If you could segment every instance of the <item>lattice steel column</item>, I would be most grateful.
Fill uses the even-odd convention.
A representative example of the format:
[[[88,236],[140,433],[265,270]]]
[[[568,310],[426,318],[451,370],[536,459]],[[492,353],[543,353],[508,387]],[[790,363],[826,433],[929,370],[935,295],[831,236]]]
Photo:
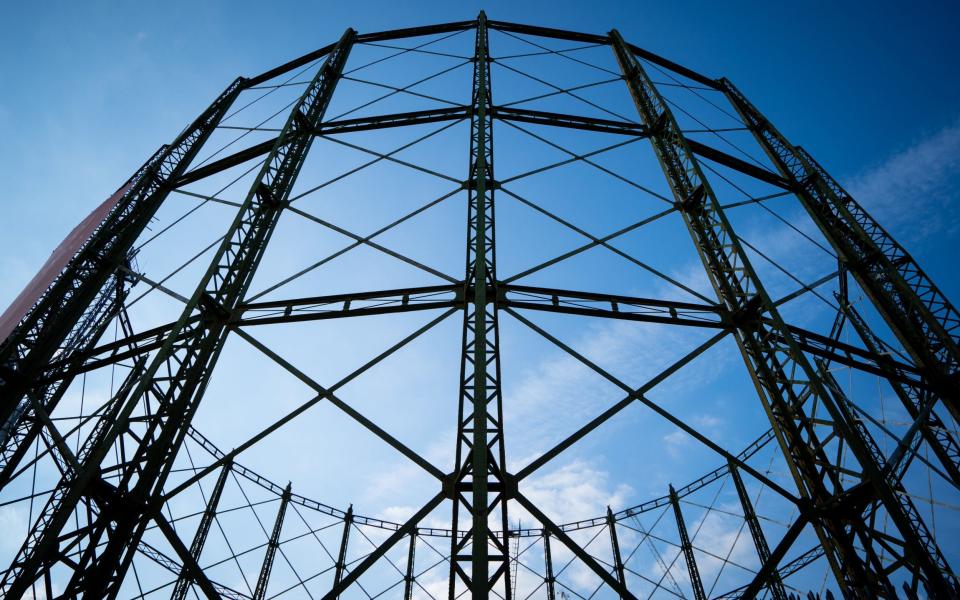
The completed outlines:
[[[124,277],[116,272],[106,282],[79,322],[64,340],[60,353],[63,359],[58,358],[56,367],[45,369],[40,378],[53,380],[35,383],[19,402],[0,428],[0,491],[9,482],[21,460],[46,425],[38,416],[41,411],[48,415],[53,412],[75,377],[68,374],[69,366],[67,360],[76,354],[81,354],[94,346],[111,322],[120,312],[129,290]],[[54,455],[58,453],[57,448],[51,448]],[[55,460],[65,458],[55,456]],[[56,426],[49,425],[52,431]]]
[[[486,15],[481,11],[477,23],[474,66],[469,177],[466,183],[468,194],[468,240],[466,274],[467,298],[464,326],[458,433],[453,491],[453,531],[449,596],[454,599],[456,580],[462,581],[469,587],[473,598],[485,599],[503,577],[506,596],[510,597],[509,555],[506,535],[501,539],[494,535],[489,523],[490,515],[499,512],[498,527],[503,533],[508,530],[504,466],[497,314],[495,299],[496,267],[495,260],[493,155],[489,49]],[[458,540],[461,516],[470,516],[470,530]]]
[[[51,383],[44,380],[49,362],[59,350],[58,363],[63,365],[73,352],[96,342],[113,313],[105,311],[102,300],[112,301],[109,284],[122,288],[122,278],[116,270],[126,262],[133,245],[167,196],[244,87],[245,79],[238,78],[189,126],[170,144],[160,148],[119,190],[126,190],[101,223],[35,305],[0,345],[0,423],[4,432],[0,442],[0,489],[8,482],[11,473],[39,431],[32,407],[23,398],[29,396],[38,400],[47,412],[51,412],[73,378],[69,377]],[[91,321],[100,323],[89,328]]]
[[[827,390],[819,375],[789,333],[787,327],[753,269],[671,111],[618,32],[610,32],[614,50],[643,123],[650,129],[653,147],[706,270],[717,293],[730,312],[730,319],[740,348],[802,497],[798,504],[803,519],[808,519],[814,526],[836,576],[845,592],[892,596],[896,593],[876,548],[890,545],[859,516],[880,500],[901,534],[904,550],[903,563],[914,576],[922,573],[930,587],[946,594],[954,588],[952,574],[937,567],[935,544],[918,526],[884,478],[862,430],[856,429],[848,422],[834,390]],[[864,472],[858,475],[861,481],[848,489],[839,471],[851,472],[848,465],[839,465],[830,459],[817,427],[827,430],[827,440],[848,445]],[[812,419],[804,404],[814,404],[813,400],[829,414]],[[865,555],[862,559],[850,536],[856,535]]]
[[[914,422],[901,441],[899,449],[888,458],[885,468],[891,471],[897,480],[901,479],[919,446],[920,440],[925,440],[956,487],[960,487],[960,447],[950,429],[936,413],[933,409],[937,401],[936,397],[928,391],[902,382],[897,376],[897,369],[890,357],[884,350],[883,343],[869,327],[857,310],[844,297],[837,297],[841,310],[860,337],[867,349],[878,356],[878,363],[883,370],[887,372],[887,378],[893,390]]]
[[[956,419],[960,416],[960,314],[906,251],[802,148],[791,144],[746,98],[729,80],[720,79],[720,86],[781,174],[792,182],[798,198],[838,255],[915,361],[926,369]]]
[[[72,574],[65,593],[96,597],[112,597],[116,594],[148,522],[159,515],[163,502],[163,486],[205,388],[210,373],[229,332],[228,319],[245,294],[299,172],[350,51],[355,33],[348,29],[294,107],[209,268],[168,337],[118,415],[84,465],[84,478],[63,478],[64,494],[55,494],[42,513],[34,537],[27,541],[7,575],[5,584],[22,594],[40,572],[61,560],[61,547],[87,542],[77,559],[67,562]],[[122,453],[128,460],[120,466],[116,485],[108,483],[96,470],[115,440],[125,441],[132,413],[138,405],[149,405],[152,411],[137,436],[130,436],[136,447]],[[89,486],[94,484],[101,509],[90,525],[65,534],[61,533],[80,497],[91,493]],[[170,540],[175,547],[179,540]]]

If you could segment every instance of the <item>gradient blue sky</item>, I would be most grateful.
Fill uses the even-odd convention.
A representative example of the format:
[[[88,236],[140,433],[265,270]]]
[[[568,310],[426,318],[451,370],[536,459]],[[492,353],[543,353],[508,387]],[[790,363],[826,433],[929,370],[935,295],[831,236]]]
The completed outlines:
[[[0,169],[5,217],[0,223],[0,304],[7,305],[65,233],[133,172],[160,144],[170,140],[237,75],[253,75],[336,39],[348,25],[362,32],[473,18],[482,7],[491,18],[602,33],[617,27],[626,39],[710,76],[728,76],[793,141],[806,147],[913,253],[950,298],[960,299],[960,276],[957,271],[960,165],[960,54],[955,34],[960,8],[935,2],[908,8],[900,3],[847,4],[709,3],[409,3],[399,9],[395,3],[164,3],[163,8],[96,3],[3,7],[0,19],[13,25],[0,41],[0,136]],[[563,521],[597,514],[605,504],[622,507],[662,492],[668,480],[679,483],[717,462],[679,465],[696,454],[688,441],[637,412],[531,484],[530,491]],[[522,442],[508,433],[511,465],[520,464],[598,409],[580,400],[612,401],[617,395],[519,326],[504,334],[505,381],[509,415],[541,426]],[[434,404],[454,389],[459,325],[454,317],[405,357],[418,367],[404,372],[404,382],[390,369],[346,396],[427,456],[442,462],[450,451],[453,403]],[[332,487],[310,477],[317,467],[316,455],[304,454],[278,462],[276,452],[296,452],[306,441],[317,442],[317,455],[337,453],[356,431],[345,425],[328,438],[311,439],[312,427],[336,418],[322,411],[277,440],[279,450],[241,460],[340,507],[354,499],[365,510],[401,520],[417,499],[388,488],[421,481],[407,463],[383,461],[378,451],[356,450],[353,458],[380,466],[380,478]],[[231,380],[215,379],[197,421],[224,448],[260,428],[264,416],[277,416],[306,398],[248,346],[229,344],[224,359],[242,367]],[[763,420],[753,403],[749,414],[737,410],[748,381],[716,354],[693,376],[659,390],[677,412],[734,450],[756,437]],[[695,346],[696,336],[618,325],[574,329],[553,318],[542,319],[627,380],[640,382],[673,353]],[[309,337],[338,336],[374,348],[376,333],[399,338],[423,320],[403,317],[362,329],[331,325],[253,332],[261,340],[292,351],[313,349]],[[529,236],[522,217],[507,200],[497,200],[502,272],[529,266],[524,243],[539,240],[541,259],[568,248],[574,237]],[[256,292],[291,271],[287,264],[304,248],[321,253],[327,242],[311,236],[315,230],[294,220],[274,241],[278,254],[264,260],[278,271],[253,283]],[[322,382],[332,381],[372,353],[350,348],[309,372]],[[521,139],[497,133],[498,150],[536,165],[556,159],[542,149],[526,154]],[[211,220],[190,223],[180,240],[208,239],[233,209],[209,208]],[[560,203],[598,232],[613,228],[614,211],[590,211]],[[350,290],[363,286],[362,273],[333,271],[333,277],[302,281],[305,296],[341,276]],[[334,205],[335,221],[365,233],[367,212]],[[463,266],[460,246],[430,263],[455,275]],[[352,461],[330,461],[328,476],[337,480],[358,469]],[[695,285],[704,281],[681,270],[692,263],[678,253],[671,274]],[[710,410],[679,402],[708,389],[713,395]],[[803,263],[798,252],[793,265],[810,282],[823,264]],[[771,233],[767,243],[778,258],[795,248]],[[639,279],[630,284],[657,296],[674,291]],[[762,221],[743,221],[751,242],[763,237]],[[590,283],[591,262],[563,273]],[[643,470],[652,450],[662,453],[663,469]],[[317,178],[324,164],[309,162],[301,179]],[[465,167],[465,154],[448,157],[451,174]],[[143,264],[159,270],[164,257],[144,254]],[[370,146],[395,144],[401,134],[386,134]],[[185,277],[170,286],[187,295],[192,285]],[[800,310],[790,316],[815,321],[823,314]],[[495,99],[506,95],[496,91],[509,77],[494,73]],[[654,242],[682,231],[653,229]],[[409,403],[384,409],[379,401],[398,398]],[[416,190],[426,201],[434,190],[425,184]],[[633,452],[617,455],[617,445],[633,443]],[[216,399],[231,398],[233,413]],[[428,257],[429,245],[410,248]],[[960,547],[945,548],[954,560]],[[379,268],[374,254],[366,269]],[[956,519],[940,526],[957,529]]]
[[[927,137],[958,123],[960,88],[956,31],[960,10],[953,2],[790,3],[600,2],[568,2],[393,2],[341,3],[172,2],[150,5],[104,2],[5,3],[0,11],[7,26],[0,44],[0,133],[5,141],[0,150],[0,175],[5,183],[1,301],[10,299],[66,231],[131,173],[163,141],[168,140],[238,74],[252,75],[337,38],[347,25],[364,31],[471,18],[483,7],[491,18],[522,21],[602,33],[616,26],[631,41],[709,75],[725,75],[741,87],[790,137],[806,147],[845,182]],[[949,264],[937,259],[937,249],[951,240],[940,239],[929,248],[903,240],[946,289],[956,290]]]

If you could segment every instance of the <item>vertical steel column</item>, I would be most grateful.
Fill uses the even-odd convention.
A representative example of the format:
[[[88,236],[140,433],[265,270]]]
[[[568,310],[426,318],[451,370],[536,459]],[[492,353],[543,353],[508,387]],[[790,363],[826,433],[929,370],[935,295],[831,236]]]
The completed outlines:
[[[278,547],[287,507],[291,497],[291,489],[292,485],[289,482],[282,495],[275,522],[266,550],[252,600],[262,600],[265,598],[273,565]]]
[[[30,402],[24,400],[26,395],[38,400],[49,415],[73,379],[69,377],[50,383],[45,380],[48,362],[60,350],[59,360],[66,359],[79,348],[93,345],[108,323],[113,311],[104,311],[103,300],[112,301],[110,289],[114,285],[122,289],[123,281],[116,269],[125,263],[134,243],[173,188],[173,183],[187,168],[244,87],[245,79],[238,78],[189,126],[169,145],[162,146],[120,189],[126,192],[35,305],[5,340],[0,340],[0,427],[5,432],[0,441],[0,490],[4,487],[29,446],[40,430]],[[100,324],[89,330],[83,329],[94,320]]]
[[[897,480],[901,479],[921,438],[926,440],[955,486],[960,487],[960,447],[950,430],[933,409],[938,399],[930,392],[901,382],[896,376],[896,368],[883,349],[882,342],[870,329],[857,310],[843,297],[837,297],[843,313],[857,332],[867,349],[876,355],[878,366],[889,373],[887,379],[906,410],[914,421],[914,425],[908,430],[900,444],[902,451],[894,453],[888,458],[886,468],[894,472]]]
[[[841,426],[834,400],[826,394],[814,368],[792,338],[777,309],[760,282],[667,105],[618,32],[610,32],[613,47],[641,119],[651,132],[650,139],[674,195],[675,200],[714,288],[732,315],[737,342],[802,498],[799,509],[809,512],[808,498],[818,510],[810,517],[838,582],[846,593],[896,594],[873,546],[874,540],[861,519],[842,516],[860,510],[864,494],[847,494],[837,467],[830,459],[815,427],[828,425],[821,416],[816,422],[806,415],[804,405],[814,399],[835,418],[829,434],[833,437]],[[860,445],[855,448],[858,463],[872,460]],[[857,535],[867,556],[865,561],[858,553],[851,536]]]
[[[732,461],[728,461],[728,468],[734,483],[747,525],[753,539],[754,545],[761,565],[765,564],[770,558],[770,550],[751,501],[736,464]],[[774,600],[787,600],[786,592],[778,572],[774,571],[771,576],[767,586]]]
[[[616,530],[616,521],[610,507],[608,505],[606,519],[610,537],[615,572],[619,583],[626,589],[625,569],[622,560],[621,553]]]
[[[115,596],[147,524],[163,507],[163,486],[204,391],[210,372],[229,333],[228,318],[245,294],[305,158],[350,51],[356,32],[348,29],[297,102],[211,264],[168,337],[118,415],[84,463],[81,476],[65,478],[40,515],[32,537],[26,541],[2,584],[22,594],[41,573],[61,560],[61,546],[76,548],[83,540],[88,541],[75,560],[63,561],[73,572],[65,593],[109,598]],[[146,405],[152,410],[142,432],[129,436],[136,449],[123,454],[127,459],[116,472],[115,487],[100,476],[99,465],[115,442],[128,432],[134,409]],[[89,525],[63,535],[61,529],[66,526],[81,496],[93,495],[101,506]]]
[[[955,417],[960,419],[960,314],[905,250],[802,148],[793,146],[746,98],[728,79],[720,79],[721,88],[782,176],[794,183],[797,196],[811,217],[916,363],[923,366]]]
[[[223,466],[209,498],[204,512],[190,548],[190,554],[198,564],[208,533],[217,514],[217,509],[226,482],[232,468],[232,461],[228,461]],[[188,569],[184,567],[181,571],[177,581],[171,594],[171,600],[184,600],[189,590],[192,579]]]
[[[832,469],[825,469],[822,478],[817,464],[830,465],[825,452],[814,435],[809,420],[795,417],[798,400],[808,393],[804,388],[794,390],[783,375],[792,371],[779,364],[778,350],[788,362],[800,353],[793,348],[768,348],[775,340],[760,324],[758,318],[762,310],[776,315],[776,309],[758,286],[759,282],[750,269],[736,266],[745,263],[744,253],[730,231],[725,218],[711,192],[706,203],[709,185],[700,173],[688,148],[677,149],[683,142],[682,134],[655,88],[616,31],[610,33],[615,53],[641,119],[652,132],[651,141],[700,256],[718,296],[750,329],[742,326],[737,341],[801,495],[825,506],[834,499],[827,485],[840,493],[840,479]],[[846,522],[828,518],[826,524],[812,520],[834,574],[845,590],[867,590],[867,568],[854,547]],[[880,584],[886,590],[893,590],[891,586]],[[807,444],[804,435],[816,444]]]
[[[545,570],[545,576],[544,580],[547,588],[547,600],[556,600],[555,587],[555,577],[553,569],[551,546],[550,539],[551,535],[548,529],[543,529],[543,535]]]
[[[342,533],[341,543],[339,549],[338,558],[335,567],[335,571],[333,587],[335,588],[341,581],[346,567],[347,559],[347,552],[351,528],[353,523],[352,503],[348,508],[344,518],[344,525]]]
[[[416,529],[410,533],[410,539],[408,553],[406,570],[404,578],[404,600],[412,600],[413,596],[413,589],[415,581],[415,556],[417,533]]]
[[[453,480],[453,527],[449,597],[454,598],[456,580],[464,581],[475,599],[485,599],[503,577],[507,598],[511,597],[507,538],[499,539],[489,525],[490,514],[499,511],[499,531],[508,532],[503,446],[497,311],[493,296],[496,282],[494,218],[494,188],[490,75],[490,62],[486,16],[482,11],[478,17],[474,62],[473,101],[469,177],[465,185],[468,191],[468,240],[466,274],[467,302],[465,309],[456,467]],[[471,518],[470,531],[458,540],[458,531],[461,511]],[[469,563],[469,573],[463,568]],[[469,490],[470,499],[463,494]]]
[[[696,562],[695,557],[685,524],[677,495],[675,490],[671,484],[669,487],[669,495],[676,521],[679,535],[681,548],[684,556],[693,593],[696,600],[706,600],[702,582]]]

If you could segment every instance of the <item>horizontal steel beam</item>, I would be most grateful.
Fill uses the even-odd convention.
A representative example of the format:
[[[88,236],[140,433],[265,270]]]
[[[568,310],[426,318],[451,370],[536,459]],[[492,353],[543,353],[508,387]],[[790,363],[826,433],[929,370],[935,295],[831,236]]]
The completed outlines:
[[[578,129],[608,133],[636,136],[649,135],[647,130],[642,124],[607,119],[603,119],[509,107],[495,107],[491,110],[493,117],[506,121],[512,121]]]
[[[721,306],[677,301],[528,286],[500,284],[497,288],[496,303],[501,308],[512,308],[613,319],[719,329],[730,328],[731,318]],[[233,326],[249,326],[310,321],[431,310],[459,306],[471,297],[472,291],[457,284],[350,293],[245,304],[240,305],[230,321]],[[163,344],[173,324],[169,323],[94,348],[73,358],[67,363],[52,363],[48,372],[57,374],[51,381],[89,371],[155,350]],[[869,351],[799,327],[789,326],[793,339],[807,352],[868,373],[886,377],[891,374],[880,366],[880,361],[891,357],[879,357]],[[917,367],[893,360],[897,372],[896,381],[924,389],[929,387]]]
[[[247,326],[323,320],[404,312],[411,312],[453,307],[462,304],[464,293],[460,284],[405,288],[310,297],[286,300],[241,304],[228,319],[231,326]],[[165,343],[175,323],[168,323],[97,347],[72,357],[69,361],[51,364],[48,373],[57,373],[51,381],[89,371],[155,350]]]
[[[719,81],[715,80],[649,51],[629,43],[625,43],[626,47],[636,56],[657,65],[665,68],[712,89],[721,89]]]
[[[498,287],[497,301],[500,306],[560,313],[638,321],[724,329],[729,327],[722,317],[723,307],[664,300],[525,286],[506,285]]]
[[[336,120],[323,123],[314,131],[318,135],[329,135],[413,125],[464,119],[470,116],[469,107],[454,107],[381,115],[360,118]],[[180,187],[207,177],[267,154],[276,143],[277,138],[272,138],[188,172],[174,182],[174,187]]]
[[[475,26],[476,21],[462,21],[458,22],[419,27],[400,29],[357,35],[354,43],[361,43],[382,41],[451,32],[469,29]],[[299,57],[245,81],[244,88],[253,87],[324,57],[337,45],[333,43]]]
[[[332,121],[322,124],[315,132],[319,135],[327,135],[414,125],[446,121],[452,121],[469,118],[471,114],[471,107],[452,107],[446,108],[425,110]]]
[[[415,37],[445,33],[450,33],[470,29],[476,26],[476,20],[471,20],[408,28],[403,28],[363,34],[358,35],[356,39],[356,43],[367,43]]]
[[[567,314],[719,329],[732,328],[733,317],[721,306],[617,295],[524,286],[502,285],[497,289],[500,306]],[[893,375],[881,366],[881,362],[892,358],[878,356],[872,352],[799,327],[787,325],[792,338],[804,351],[865,372],[887,378],[894,377],[896,381],[927,390],[929,384],[923,380],[922,373],[917,367],[893,360],[897,373]]]
[[[486,23],[490,29],[526,35],[528,35],[588,43],[605,45],[609,43],[609,38],[604,35],[591,34],[559,29],[521,24],[503,21],[490,20]]]
[[[397,289],[374,292],[351,293],[247,304],[242,304],[232,321],[235,326],[243,326],[310,321],[337,318],[418,311],[457,306],[463,303],[463,287],[458,285],[441,285],[435,286]],[[437,298],[441,293],[446,297]]]
[[[643,125],[621,121],[508,107],[492,107],[493,117],[504,121],[519,122],[632,136],[645,136],[650,133]],[[451,107],[331,121],[322,124],[314,131],[318,135],[329,135],[464,119],[471,117],[469,107]],[[275,137],[188,172],[175,181],[174,187],[181,187],[266,154],[276,143]],[[701,156],[760,180],[788,190],[793,189],[786,180],[771,172],[704,144],[687,138],[692,150]]]
[[[793,191],[797,188],[793,183],[773,172],[738,158],[707,145],[689,138],[685,138],[691,150],[699,156],[753,177],[757,179],[789,191]]]
[[[306,65],[314,61],[321,59],[331,52],[337,43],[333,43],[311,52],[252,78],[246,80],[243,87],[246,89],[260,84],[295,69]]]
[[[264,142],[254,145],[223,158],[194,169],[186,173],[174,182],[173,187],[180,187],[194,182],[267,154],[277,142],[275,137]]]

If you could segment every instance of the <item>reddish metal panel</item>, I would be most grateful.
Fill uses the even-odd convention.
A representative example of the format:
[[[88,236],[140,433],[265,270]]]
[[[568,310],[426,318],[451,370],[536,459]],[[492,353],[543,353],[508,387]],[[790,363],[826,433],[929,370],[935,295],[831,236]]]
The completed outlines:
[[[108,198],[75,227],[56,248],[38,272],[0,317],[0,340],[5,340],[18,324],[29,312],[70,261],[77,253],[122,197],[131,187],[132,183],[128,183]]]

